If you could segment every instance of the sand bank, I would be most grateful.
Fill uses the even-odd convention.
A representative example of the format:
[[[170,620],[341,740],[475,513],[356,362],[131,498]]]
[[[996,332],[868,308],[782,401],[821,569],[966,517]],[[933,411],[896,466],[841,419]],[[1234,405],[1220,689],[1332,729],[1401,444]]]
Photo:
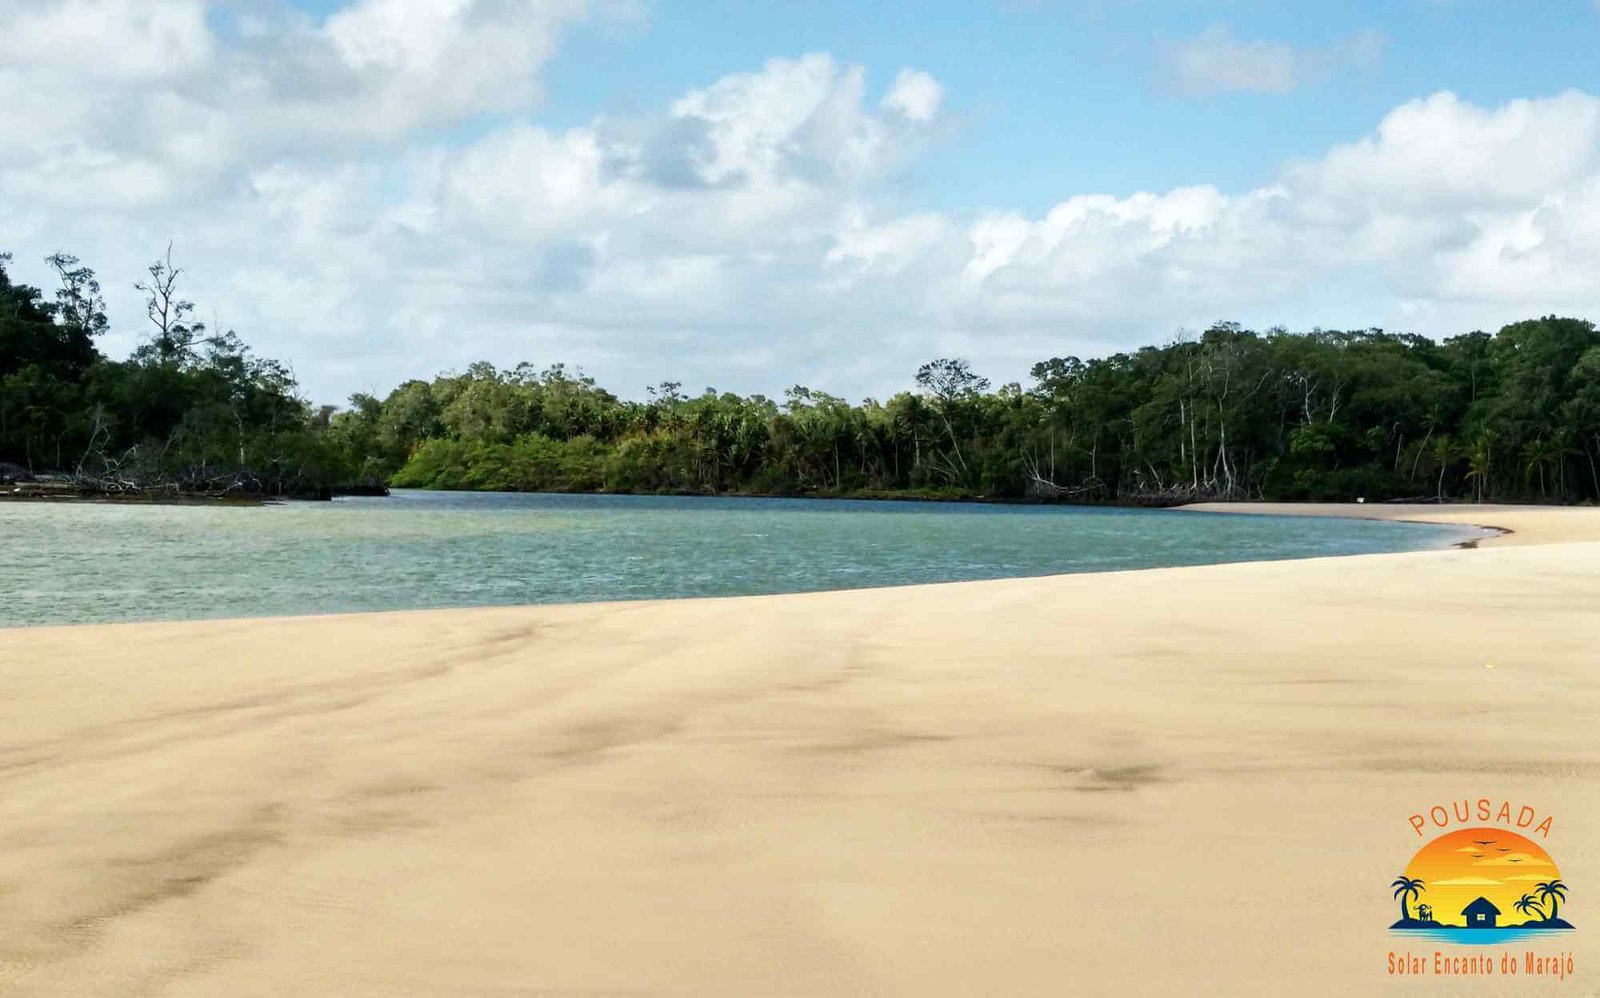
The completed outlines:
[[[1501,536],[1486,538],[1479,543],[1487,545],[1516,545],[1600,541],[1600,510],[1587,507],[1560,507],[1486,504],[1478,505],[1457,504],[1321,503],[1200,503],[1180,508],[1191,511],[1302,516],[1325,516],[1381,520],[1424,522],[1496,527],[1508,532]]]
[[[1600,542],[1600,511],[1472,510],[1460,516],[1513,528],[1520,546],[758,598],[0,631],[0,991],[28,994],[1228,994],[1377,994],[1418,985],[1387,977],[1389,884],[1419,844],[1407,816],[1463,795],[1525,802],[1555,817],[1548,845],[1569,885],[1576,978],[1562,985],[1497,978],[1425,982],[1431,994],[1600,988],[1600,856]]]

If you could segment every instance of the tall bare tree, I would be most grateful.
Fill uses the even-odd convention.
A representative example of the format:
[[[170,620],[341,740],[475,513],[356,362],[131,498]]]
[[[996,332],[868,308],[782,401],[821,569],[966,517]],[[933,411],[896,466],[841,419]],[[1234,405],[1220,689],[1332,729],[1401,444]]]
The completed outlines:
[[[163,259],[156,260],[147,269],[149,277],[136,283],[135,288],[145,294],[148,318],[157,329],[153,339],[139,350],[140,359],[152,359],[164,364],[186,364],[195,358],[195,346],[205,331],[205,323],[191,319],[195,307],[192,302],[180,297],[177,290],[179,278],[184,271],[172,264],[172,245],[170,241]]]

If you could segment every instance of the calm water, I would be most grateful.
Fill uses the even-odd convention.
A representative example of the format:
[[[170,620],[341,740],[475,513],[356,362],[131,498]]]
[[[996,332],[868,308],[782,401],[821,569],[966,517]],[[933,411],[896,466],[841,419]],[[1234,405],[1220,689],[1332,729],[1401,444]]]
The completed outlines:
[[[1537,942],[1564,944],[1566,934],[1574,930],[1550,929],[1535,927],[1507,926],[1490,929],[1443,926],[1431,928],[1397,929],[1389,931],[1398,935],[1421,938],[1460,945],[1487,945],[1513,942],[1524,939],[1530,939]]]
[[[0,504],[0,625],[291,614],[364,610],[788,592],[1443,547],[1477,532],[1462,528],[1344,520],[1059,507],[800,500],[404,492],[392,496],[246,508],[109,505]]]

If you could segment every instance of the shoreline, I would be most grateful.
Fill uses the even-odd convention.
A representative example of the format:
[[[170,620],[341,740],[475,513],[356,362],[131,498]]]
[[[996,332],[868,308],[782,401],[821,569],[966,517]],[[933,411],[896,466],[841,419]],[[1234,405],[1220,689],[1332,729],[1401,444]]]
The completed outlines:
[[[1007,497],[908,490],[865,490],[844,493],[668,490],[650,492],[601,490],[547,491],[399,487],[399,491],[444,492],[496,495],[623,496],[721,499],[770,499],[872,502],[906,502],[1014,506],[1056,506],[1073,508],[1158,509],[1205,508],[1210,511],[1253,512],[1252,507],[1270,506],[1285,509],[1313,507],[1440,509],[1475,507],[1558,509],[1587,507],[1556,503],[1499,504],[1474,502],[1456,498],[1426,502],[1406,500],[1382,500],[1364,504],[1343,500],[1214,500],[1164,496],[1096,499],[1056,498],[1040,496]],[[52,486],[42,488],[25,480],[8,491],[0,486],[0,501],[62,502],[85,501],[116,502],[177,502],[191,504],[243,501],[259,504],[282,501],[323,501],[329,498],[362,497],[387,497],[392,491],[389,486],[336,486],[315,495],[243,494],[238,496],[153,489],[136,490],[128,493],[82,493]],[[1394,519],[1390,517],[1335,513],[1318,513],[1325,516],[1367,519]]]
[[[1512,530],[1481,547],[747,597],[0,630],[0,990],[9,993],[439,993],[475,991],[842,994],[1373,993],[1385,987],[1392,879],[1421,843],[1407,816],[1464,796],[1523,801],[1556,818],[1546,845],[1573,889],[1575,977],[1593,982],[1600,946],[1583,913],[1600,868],[1600,746],[1593,737],[1600,591],[1600,510],[1511,507],[1458,512]],[[1458,978],[1453,993],[1498,994],[1503,982]]]
[[[171,489],[137,489],[120,492],[75,490],[71,488],[36,488],[26,484],[0,491],[0,502],[63,504],[162,505],[209,506],[259,506],[290,501],[321,502],[348,496],[387,496],[389,491],[378,492],[372,489],[350,488],[333,489],[313,495],[241,491],[226,493],[212,493]]]
[[[1457,518],[1435,518],[1413,512],[1413,508],[1420,508],[1423,504],[1407,504],[1408,510],[1400,516],[1386,515],[1380,510],[1371,515],[1363,515],[1364,504],[1328,503],[1227,503],[1205,502],[1188,504],[1174,508],[1183,511],[1246,515],[1296,516],[1336,519],[1367,520],[1424,525],[1462,525],[1490,533],[1487,537],[1471,538],[1453,543],[1449,547],[1470,550],[1478,548],[1481,544],[1507,538],[1517,533],[1513,528],[1474,521],[1465,523]],[[1314,506],[1318,509],[1300,512],[1289,509],[1298,506]],[[1325,511],[1329,506],[1346,507],[1333,511]],[[1242,507],[1273,507],[1270,509]],[[1440,508],[1447,508],[1447,504],[1439,504]]]
[[[1497,535],[1478,539],[1480,546],[1497,547],[1513,545],[1600,541],[1600,506],[1552,506],[1528,504],[1413,504],[1283,503],[1257,502],[1253,503],[1198,503],[1177,507],[1181,511],[1205,512],[1238,515],[1261,515],[1356,519],[1428,524],[1469,526],[1477,529],[1497,531]]]

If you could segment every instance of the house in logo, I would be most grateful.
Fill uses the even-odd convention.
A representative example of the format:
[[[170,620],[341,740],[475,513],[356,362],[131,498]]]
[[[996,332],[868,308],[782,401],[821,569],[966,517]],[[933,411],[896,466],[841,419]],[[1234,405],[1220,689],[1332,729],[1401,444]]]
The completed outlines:
[[[1462,910],[1462,915],[1466,918],[1466,928],[1496,928],[1496,919],[1501,913],[1495,905],[1484,897],[1480,896]]]

